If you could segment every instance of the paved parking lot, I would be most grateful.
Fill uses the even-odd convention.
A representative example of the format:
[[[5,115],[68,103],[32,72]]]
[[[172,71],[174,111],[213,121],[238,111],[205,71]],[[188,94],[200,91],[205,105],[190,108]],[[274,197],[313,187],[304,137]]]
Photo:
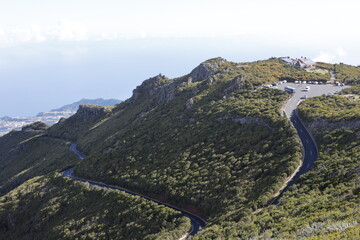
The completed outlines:
[[[324,94],[335,94],[336,92],[348,87],[349,86],[336,86],[332,84],[323,84],[319,85],[311,84],[302,84],[288,83],[284,83],[277,86],[271,88],[277,88],[281,90],[284,90],[285,86],[287,86],[295,88],[295,92],[291,98],[286,105],[284,111],[289,118],[293,110],[295,110],[299,102],[305,98],[305,94],[307,98],[318,96],[320,96]],[[310,87],[310,91],[305,91],[306,86]]]

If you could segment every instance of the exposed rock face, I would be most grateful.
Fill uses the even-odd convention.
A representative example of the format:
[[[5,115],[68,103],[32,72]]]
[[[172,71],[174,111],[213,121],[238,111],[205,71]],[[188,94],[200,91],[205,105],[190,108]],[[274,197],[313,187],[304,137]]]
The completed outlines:
[[[132,101],[136,101],[142,94],[147,94],[152,95],[156,92],[158,83],[167,78],[164,75],[160,74],[156,76],[143,81],[141,85],[136,87],[133,91],[133,93],[132,98],[131,96]]]
[[[83,104],[85,105],[80,105],[76,115],[77,118],[84,121],[89,119],[91,118],[103,116],[104,116],[112,111],[111,110],[105,107],[95,105],[91,105]]]
[[[306,124],[312,133],[316,135],[323,131],[330,131],[342,128],[349,129],[353,129],[360,128],[360,122],[359,120],[349,121],[329,122],[328,120],[322,119],[318,119],[316,120],[315,120]]]
[[[242,75],[238,75],[240,76],[235,77],[231,82],[229,87],[228,88],[224,90],[224,92],[227,96],[230,92],[241,89],[244,84],[244,76]]]
[[[152,96],[157,95],[158,100],[161,101],[168,102],[172,100],[175,96],[175,94],[177,86],[174,81],[175,80],[170,80],[165,77],[164,75],[160,74],[156,76],[146,80],[139,86],[134,90],[133,89],[133,94],[132,96],[128,101],[132,103],[139,99],[142,96]]]
[[[193,82],[194,82],[206,79],[213,76],[221,71],[219,70],[221,65],[227,62],[225,59],[221,58],[215,58],[217,59],[212,59],[208,61],[201,63],[199,66],[192,70],[191,74],[190,72],[190,77],[191,77]]]
[[[258,125],[263,126],[271,130],[273,130],[270,126],[270,125],[265,122],[265,121],[260,118],[252,117],[248,117],[236,116],[226,115],[226,116],[219,118],[215,119],[218,121],[222,122],[226,120],[230,120],[236,122],[237,122],[243,125],[246,124],[254,124],[254,123]]]
[[[192,98],[191,98],[187,100],[185,104],[186,108],[188,109],[192,108],[192,107],[194,103],[194,99]]]
[[[48,128],[48,127],[45,123],[41,122],[37,121],[39,122],[37,122],[27,125],[23,127],[22,126],[22,131],[26,132],[35,131],[44,130]]]

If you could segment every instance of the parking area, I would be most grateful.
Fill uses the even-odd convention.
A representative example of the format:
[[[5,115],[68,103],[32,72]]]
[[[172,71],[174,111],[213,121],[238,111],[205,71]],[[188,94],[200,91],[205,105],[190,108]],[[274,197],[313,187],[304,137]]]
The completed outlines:
[[[276,88],[280,90],[285,90],[285,87],[289,87],[294,89],[294,92],[291,98],[286,105],[284,109],[285,113],[289,117],[293,110],[295,110],[300,101],[307,98],[324,95],[329,95],[336,94],[343,89],[349,87],[347,86],[337,86],[333,84],[315,84],[303,83],[303,82],[295,84],[295,83],[280,82],[275,86],[271,86],[271,88]]]

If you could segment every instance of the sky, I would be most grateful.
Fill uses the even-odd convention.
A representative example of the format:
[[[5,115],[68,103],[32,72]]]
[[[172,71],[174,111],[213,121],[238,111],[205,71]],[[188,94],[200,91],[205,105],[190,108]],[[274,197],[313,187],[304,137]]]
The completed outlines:
[[[0,2],[0,116],[29,116],[86,98],[115,98],[124,100],[131,96],[132,90],[144,80],[160,73],[170,77],[178,77],[188,73],[205,59],[221,56],[231,61],[242,62],[284,56],[300,57],[307,56],[315,60],[335,63],[342,62],[356,65],[360,65],[360,32],[358,25],[360,18],[358,11],[360,3],[353,0],[333,1],[315,0],[254,0],[250,1],[238,0],[184,0],[180,1],[166,0],[70,0],[14,0]]]

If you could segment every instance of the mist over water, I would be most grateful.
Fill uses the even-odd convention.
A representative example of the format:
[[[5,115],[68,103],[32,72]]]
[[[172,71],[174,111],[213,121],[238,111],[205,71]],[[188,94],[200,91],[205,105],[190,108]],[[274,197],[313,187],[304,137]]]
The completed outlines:
[[[187,74],[200,63],[207,59],[220,56],[232,61],[240,62],[261,60],[272,57],[289,56],[297,57],[306,56],[314,58],[327,49],[336,49],[331,46],[308,45],[301,47],[274,41],[254,38],[245,38],[222,39],[211,38],[201,39],[158,38],[150,39],[128,39],[112,41],[72,42],[65,43],[53,42],[38,44],[21,45],[0,49],[0,100],[2,104],[0,110],[0,116],[28,116],[59,107],[79,100],[83,98],[115,98],[124,100],[131,96],[132,90],[144,80],[160,73],[170,77],[177,77]],[[353,57],[360,53],[353,52],[344,59],[346,63],[357,64],[357,60]]]

